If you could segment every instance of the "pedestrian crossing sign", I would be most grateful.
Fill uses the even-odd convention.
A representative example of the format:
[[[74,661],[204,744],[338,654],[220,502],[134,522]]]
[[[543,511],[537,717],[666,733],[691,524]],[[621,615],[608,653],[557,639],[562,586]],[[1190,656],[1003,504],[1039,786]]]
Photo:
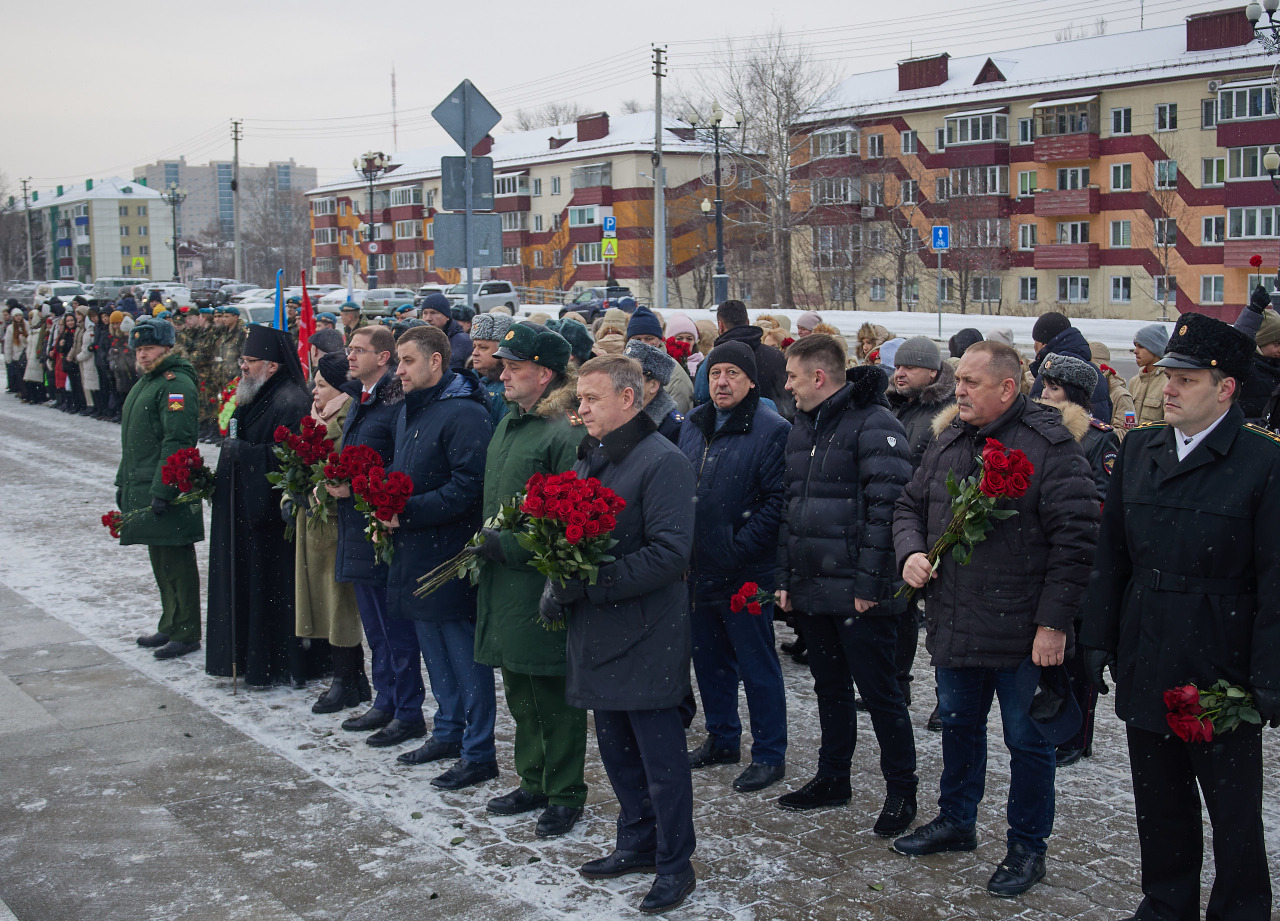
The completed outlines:
[[[603,259],[616,259],[617,255],[617,242],[616,238],[606,238],[602,240],[602,249],[601,254]]]
[[[142,257],[134,257],[132,260],[132,267],[136,269],[145,269],[145,259]]]

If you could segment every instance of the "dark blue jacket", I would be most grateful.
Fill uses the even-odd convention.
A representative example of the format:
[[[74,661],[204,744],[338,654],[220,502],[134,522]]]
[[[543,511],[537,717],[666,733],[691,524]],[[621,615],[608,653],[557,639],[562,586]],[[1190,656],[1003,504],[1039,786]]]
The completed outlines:
[[[466,366],[467,359],[471,356],[473,347],[471,338],[456,320],[450,319],[448,323],[442,330],[449,340],[450,344],[450,369],[457,371],[463,370]]]
[[[756,387],[738,404],[720,429],[715,431],[716,407],[712,402],[693,409],[680,430],[679,446],[692,465],[697,480],[695,528],[693,602],[727,602],[745,581],[756,581],[766,592],[774,587],[779,527],[785,503],[785,448],[791,425],[772,409],[763,405]]]
[[[1081,333],[1075,327],[1069,327],[1044,346],[1030,365],[1030,371],[1036,378],[1029,396],[1034,400],[1039,398],[1043,389],[1043,382],[1038,373],[1044,357],[1049,354],[1070,355],[1087,362],[1092,362],[1091,349]],[[1109,386],[1104,375],[1099,375],[1092,398],[1091,415],[1102,420],[1110,420],[1112,416],[1112,403],[1110,397]]]
[[[352,396],[353,401],[344,424],[342,445],[366,445],[377,451],[387,467],[394,461],[395,427],[404,395],[399,382],[392,371],[387,371],[374,387],[372,399],[366,404],[360,404],[362,386],[359,380],[348,381],[341,389]],[[364,535],[366,520],[355,508],[355,500],[348,498],[337,501],[338,541],[335,568],[336,581],[376,585],[386,585],[387,567],[375,563],[374,548]]]
[[[446,371],[440,382],[431,388],[406,394],[397,420],[394,463],[387,470],[405,472],[413,482],[413,493],[399,517],[400,525],[394,532],[394,557],[387,576],[389,616],[416,620],[475,619],[476,591],[467,579],[456,579],[426,598],[413,597],[421,576],[460,552],[480,527],[486,452],[493,430],[486,392],[472,371]]]
[[[785,389],[786,379],[786,359],[783,351],[762,343],[763,329],[755,326],[744,326],[729,329],[715,340],[715,346],[731,341],[739,341],[751,348],[757,363],[757,388],[763,398],[770,400],[784,418],[791,420],[796,412],[794,397]],[[705,359],[698,365],[694,382],[694,401],[696,405],[710,401],[709,364]]]

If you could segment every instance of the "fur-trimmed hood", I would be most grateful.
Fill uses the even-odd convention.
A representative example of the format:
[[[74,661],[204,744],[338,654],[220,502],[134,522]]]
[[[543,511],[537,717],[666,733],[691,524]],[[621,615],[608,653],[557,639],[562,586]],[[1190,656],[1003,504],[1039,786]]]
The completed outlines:
[[[573,367],[568,367],[564,373],[562,383],[556,388],[545,393],[532,408],[532,412],[538,416],[544,418],[568,417],[576,411],[577,399],[576,394],[577,372]]]
[[[915,401],[926,407],[942,406],[954,399],[956,383],[954,369],[948,362],[942,361],[938,376],[933,383],[924,388],[919,394],[907,394],[894,389],[888,390],[886,395],[892,408],[896,410]]]
[[[1090,414],[1082,408],[1074,404],[1060,404],[1037,398],[1034,402],[1047,408],[1059,411],[1064,426],[1077,443],[1081,442],[1090,427]],[[932,421],[932,431],[935,438],[941,436],[957,416],[959,411],[958,405],[953,405],[940,412]]]

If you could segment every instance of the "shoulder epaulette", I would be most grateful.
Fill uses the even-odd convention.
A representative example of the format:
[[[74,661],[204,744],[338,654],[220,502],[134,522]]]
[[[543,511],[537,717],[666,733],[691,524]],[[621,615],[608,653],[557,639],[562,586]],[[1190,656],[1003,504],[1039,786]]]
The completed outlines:
[[[1091,416],[1090,421],[1091,427],[1092,427],[1105,432],[1113,430],[1113,426],[1098,419]]]
[[[1164,420],[1160,420],[1142,424],[1129,431],[1140,431],[1154,428],[1165,427],[1169,424]]]
[[[566,413],[566,417],[571,426],[576,427],[586,425],[576,410],[571,410]]]
[[[1280,435],[1272,431],[1254,423],[1246,423],[1242,428],[1255,434],[1262,436],[1275,443],[1280,445]]]
[[[683,422],[686,417],[677,410],[673,410],[668,416],[678,422]]]

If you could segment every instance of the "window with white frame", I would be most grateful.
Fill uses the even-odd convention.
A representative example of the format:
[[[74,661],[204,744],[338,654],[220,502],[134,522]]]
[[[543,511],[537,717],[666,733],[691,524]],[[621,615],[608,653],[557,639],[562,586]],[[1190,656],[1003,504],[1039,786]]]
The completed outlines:
[[[884,191],[885,185],[883,181],[879,181],[867,180],[865,187],[865,200],[867,204],[878,206],[884,205]]]
[[[832,278],[829,282],[830,300],[834,303],[842,303],[851,302],[856,299],[855,284],[853,280],[848,278]]]
[[[752,281],[739,281],[737,285],[740,300],[749,301],[752,299],[753,291]]]
[[[1276,115],[1275,99],[1268,80],[1266,84],[1250,87],[1220,90],[1218,96],[1219,107],[1218,120],[1222,121],[1263,118]]]
[[[395,255],[395,265],[397,270],[411,270],[420,268],[421,264],[421,252],[417,251],[409,252],[397,252]]]
[[[1034,276],[1023,276],[1019,278],[1019,301],[1025,303],[1036,302],[1038,299],[1038,278]]]
[[[312,213],[318,216],[335,214],[337,210],[337,202],[336,198],[313,199],[312,206]]]
[[[432,189],[426,191],[425,195],[424,206],[430,209],[434,209],[435,205],[435,198],[436,190]]]
[[[542,194],[542,178],[532,178],[532,197],[540,197]]]
[[[1210,216],[1202,218],[1202,245],[1220,245],[1224,243],[1226,220],[1225,216]]]
[[[394,230],[396,239],[417,238],[421,238],[423,233],[423,220],[406,220],[396,222]]]
[[[901,153],[904,155],[916,155],[918,152],[918,139],[917,132],[913,130],[907,130],[900,133],[900,139]]]
[[[339,245],[346,246],[350,244],[350,232],[346,229],[339,229]]]
[[[1057,224],[1057,244],[1084,244],[1089,243],[1089,223],[1085,221],[1064,221]]]
[[[949,276],[945,276],[940,279],[938,287],[938,293],[943,303],[950,303],[955,301],[955,281],[953,277]]]
[[[1201,101],[1201,129],[1204,130],[1215,128],[1217,123],[1217,116],[1218,104],[1216,99],[1206,99]]]
[[[902,204],[916,204],[919,200],[919,185],[917,180],[902,180],[900,187],[900,196]]]
[[[989,113],[951,117],[946,118],[946,142],[947,146],[994,141],[1004,141],[1008,139],[1008,114]]]
[[[370,267],[371,271],[386,271],[389,267],[389,255],[385,254],[379,254],[369,257]]]
[[[149,255],[149,246],[145,245],[140,245],[138,248],[138,254],[141,256],[145,256]],[[88,255],[88,253],[84,253],[81,255]]]
[[[1155,161],[1155,189],[1177,189],[1178,162],[1171,159]]]
[[[142,225],[137,228],[138,236],[149,236],[149,229],[148,225]]]
[[[555,176],[551,178],[551,195],[561,195],[561,176]]]
[[[528,195],[527,178],[526,174],[495,176],[494,181],[495,197],[518,195]]]
[[[569,227],[589,226],[599,224],[597,206],[584,206],[574,207],[569,209]]]
[[[934,200],[937,202],[944,202],[948,200],[950,193],[950,176],[937,176],[934,180]]]
[[[953,222],[953,245],[963,248],[1000,247],[1005,246],[1007,222],[998,218],[988,218]]]
[[[423,190],[420,185],[396,187],[391,190],[390,199],[391,206],[421,205],[423,201]]]
[[[883,134],[873,134],[867,136],[867,154],[868,158],[883,158],[884,154],[884,138]]]
[[[552,216],[552,231],[557,232],[561,229],[563,221],[563,215],[557,213]]]
[[[1178,108],[1176,103],[1165,103],[1155,105],[1155,130],[1159,132],[1176,130],[1178,126]]]
[[[1033,223],[1023,223],[1018,225],[1018,249],[1026,251],[1034,250],[1037,244],[1037,225]]]
[[[315,262],[315,267],[317,272],[323,272],[325,273],[334,271],[334,260],[330,257],[318,257]]]
[[[853,250],[857,248],[861,242],[859,225],[832,225],[812,228],[813,257],[815,267],[826,268],[851,265],[853,261]]]
[[[1245,239],[1272,238],[1278,235],[1277,229],[1280,225],[1277,220],[1280,209],[1273,207],[1237,207],[1228,209],[1227,218],[1227,239]]]
[[[544,216],[539,214],[533,215],[533,228],[534,232],[542,232],[544,227]]]
[[[123,245],[120,247],[122,255],[127,256],[131,256],[131,247],[128,245]]]
[[[316,245],[326,245],[338,242],[338,232],[336,228],[316,228],[313,233],[314,241]]]
[[[881,277],[875,277],[870,279],[869,284],[869,299],[873,302],[884,302],[887,298],[887,282],[885,278]]]
[[[1268,294],[1273,294],[1277,289],[1275,274],[1269,274],[1265,275],[1257,274],[1250,274],[1248,277],[1248,283],[1247,290],[1250,292],[1254,291],[1261,284]]]
[[[824,177],[811,180],[811,197],[814,205],[855,203],[859,201],[858,182],[855,178],[847,177]]]
[[[1034,170],[1020,171],[1018,174],[1018,197],[1027,197],[1034,196],[1038,187],[1038,173]]]
[[[120,225],[119,229],[121,237],[126,237],[130,235],[130,227],[126,225]]]
[[[1111,131],[1112,135],[1128,135],[1132,133],[1132,111],[1130,107],[1111,108],[1111,116],[1112,124]]]
[[[1202,158],[1202,186],[1206,187],[1223,185],[1226,180],[1226,157],[1213,157],[1211,158]]]
[[[998,302],[1001,298],[1001,279],[997,276],[975,276],[970,279],[970,299],[974,301],[987,302]]]
[[[521,262],[521,251],[520,247],[503,247],[503,266],[510,266],[519,265]]]
[[[1090,171],[1088,167],[1075,167],[1071,168],[1058,168],[1057,173],[1057,190],[1072,190],[1087,189],[1090,183]]]
[[[937,128],[935,134],[935,152],[944,150],[946,145],[946,133],[945,128]]]
[[[520,211],[513,211],[511,212],[502,212],[500,217],[501,225],[503,231],[524,231],[528,229],[528,212]]]
[[[535,249],[533,254],[534,258],[534,268],[539,269],[544,268],[544,251],[541,249]]]
[[[977,166],[950,170],[949,194],[953,197],[1008,194],[1008,166]]]
[[[1083,303],[1089,301],[1089,285],[1090,279],[1086,276],[1058,276],[1058,294],[1057,301],[1065,303]]]
[[[1263,165],[1263,158],[1269,146],[1253,147],[1230,148],[1228,152],[1228,169],[1227,178],[1232,180],[1265,178],[1269,176]]]
[[[339,216],[347,216],[349,210],[350,204],[348,200],[344,199],[339,202],[338,209]]]
[[[1154,299],[1158,302],[1176,302],[1176,294],[1177,288],[1176,277],[1171,275],[1162,275],[1158,276],[1153,276],[1154,288]]]
[[[851,156],[856,157],[858,149],[856,132],[847,128],[819,132],[811,135],[811,157],[815,159],[839,156]]]
[[[576,245],[574,251],[574,260],[575,264],[589,264],[602,262],[601,249],[601,245],[598,241],[594,243],[581,243]]]
[[[123,217],[129,217],[129,210],[127,205],[123,205],[118,207],[118,216]]]
[[[863,235],[864,247],[877,251],[883,251],[885,248],[885,230],[883,226],[869,226],[864,229]]]
[[[426,222],[424,227],[425,235],[425,239],[430,240],[434,240],[434,221]]]
[[[553,249],[553,265],[560,265],[562,262],[562,250],[558,249]]]
[[[1201,287],[1200,304],[1220,304],[1224,302],[1224,275],[1202,275],[1201,280]]]
[[[1129,303],[1131,300],[1131,276],[1110,276],[1110,299],[1112,303]]]
[[[919,302],[920,296],[920,283],[918,278],[912,277],[908,277],[900,279],[900,289],[902,293],[902,299],[904,303],[915,304]]]
[[[1113,192],[1122,191],[1132,191],[1132,165],[1129,163],[1117,163],[1111,165],[1111,189]]]
[[[1113,248],[1126,248],[1131,246],[1131,220],[1117,220],[1110,223],[1110,246]]]
[[[138,216],[147,216],[147,205],[140,205],[136,207]]]
[[[1155,244],[1163,246],[1172,245],[1176,244],[1176,237],[1177,233],[1176,220],[1171,218],[1157,218],[1153,220],[1154,238]]]
[[[1020,144],[1026,144],[1033,143],[1035,136],[1035,117],[1025,117],[1018,120],[1018,139]]]
[[[426,259],[426,271],[431,272],[435,272],[436,268],[434,254],[427,254]]]

